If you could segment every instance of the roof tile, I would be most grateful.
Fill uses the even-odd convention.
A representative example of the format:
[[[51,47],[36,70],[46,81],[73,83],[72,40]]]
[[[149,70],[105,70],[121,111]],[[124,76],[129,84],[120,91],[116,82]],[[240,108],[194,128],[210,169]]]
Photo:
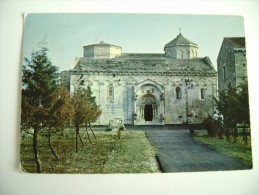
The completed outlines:
[[[233,48],[245,48],[246,46],[245,41],[245,37],[225,37],[225,38],[230,44]]]
[[[182,37],[184,36],[180,33],[177,37],[170,42],[165,45],[165,47],[171,47],[177,45],[193,45],[197,46],[198,45],[189,40],[184,37]]]

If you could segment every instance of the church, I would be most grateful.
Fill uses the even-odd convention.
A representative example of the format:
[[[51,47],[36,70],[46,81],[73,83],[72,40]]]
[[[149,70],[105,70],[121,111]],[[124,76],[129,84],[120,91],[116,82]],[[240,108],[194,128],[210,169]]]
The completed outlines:
[[[61,82],[69,88],[71,93],[79,86],[85,87],[90,86],[98,104],[103,112],[95,124],[98,125],[108,125],[110,120],[121,119],[124,124],[137,125],[155,125],[178,124],[200,124],[208,115],[212,115],[214,110],[213,103],[213,99],[217,94],[217,73],[208,57],[198,57],[198,45],[184,37],[180,32],[175,38],[164,46],[164,53],[122,53],[122,47],[101,41],[100,43],[83,46],[83,57],[77,57],[74,62],[71,70],[63,71],[61,75]]]

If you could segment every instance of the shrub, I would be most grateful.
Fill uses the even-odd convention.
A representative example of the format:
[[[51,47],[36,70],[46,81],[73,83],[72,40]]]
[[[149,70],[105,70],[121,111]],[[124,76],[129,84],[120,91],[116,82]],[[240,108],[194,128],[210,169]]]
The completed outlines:
[[[206,129],[209,136],[215,137],[217,136],[217,132],[215,127],[214,126],[214,122],[211,116],[209,115],[208,117],[204,119],[203,123],[205,124]]]

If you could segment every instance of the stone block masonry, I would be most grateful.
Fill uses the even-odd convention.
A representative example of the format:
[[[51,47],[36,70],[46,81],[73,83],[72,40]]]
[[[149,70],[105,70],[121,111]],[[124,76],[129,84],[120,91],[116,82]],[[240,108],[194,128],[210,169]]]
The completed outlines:
[[[96,125],[108,125],[110,121],[116,118],[122,119],[124,124],[139,125],[153,124],[153,125],[176,124],[195,124],[202,123],[205,118],[212,114],[214,110],[213,103],[213,97],[217,97],[217,73],[208,57],[202,58],[197,56],[198,49],[198,45],[188,40],[180,34],[165,46],[165,54],[156,54],[144,53],[140,54],[134,53],[121,53],[122,49],[121,47],[109,44],[103,42],[96,44],[84,46],[84,57],[77,58],[73,64],[74,68],[68,71],[70,74],[69,79],[71,94],[78,85],[85,87],[90,86],[96,99],[96,102],[102,111],[100,118],[96,121]],[[185,53],[181,54],[183,47]]]

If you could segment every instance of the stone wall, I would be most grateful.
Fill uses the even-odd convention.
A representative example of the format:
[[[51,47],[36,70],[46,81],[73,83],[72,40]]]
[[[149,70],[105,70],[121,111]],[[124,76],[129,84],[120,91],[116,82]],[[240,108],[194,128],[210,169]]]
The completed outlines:
[[[216,84],[217,80],[216,76],[195,76],[189,77],[192,81],[186,85],[184,81],[187,77],[179,76],[170,76],[140,75],[132,75],[128,76],[122,75],[118,75],[114,76],[110,74],[87,73],[73,72],[71,76],[71,94],[75,87],[82,83],[81,80],[84,80],[83,85],[85,87],[89,86],[92,88],[93,94],[96,98],[96,103],[101,106],[102,114],[96,122],[97,125],[107,125],[109,121],[115,118],[122,118],[125,124],[147,124],[143,118],[143,113],[145,108],[145,104],[153,105],[154,111],[152,115],[153,121],[148,124],[181,124],[186,122],[187,101],[188,99],[188,123],[202,123],[205,117],[213,113],[212,97],[216,95]],[[176,87],[180,88],[182,92],[182,97],[179,99],[176,98]],[[204,89],[204,99],[201,99],[201,89]],[[151,101],[150,104],[146,102]],[[112,93],[108,90],[112,90]]]
[[[226,40],[224,40],[221,47],[217,60],[218,72],[218,83],[219,91],[228,89],[227,88],[230,83],[233,87],[237,87],[244,79],[247,79],[247,69],[246,54],[246,50],[242,48],[243,49],[235,49],[228,44]]]
[[[235,86],[236,80],[236,76],[235,78],[236,73],[235,66],[235,57],[233,48],[228,44],[226,40],[224,40],[221,47],[217,60],[218,72],[218,85],[219,91],[225,90],[227,89],[229,84],[230,84],[233,86]]]
[[[236,86],[239,86],[242,81],[247,79],[247,68],[246,51],[244,50],[236,50],[235,53],[235,58],[236,74]]]

